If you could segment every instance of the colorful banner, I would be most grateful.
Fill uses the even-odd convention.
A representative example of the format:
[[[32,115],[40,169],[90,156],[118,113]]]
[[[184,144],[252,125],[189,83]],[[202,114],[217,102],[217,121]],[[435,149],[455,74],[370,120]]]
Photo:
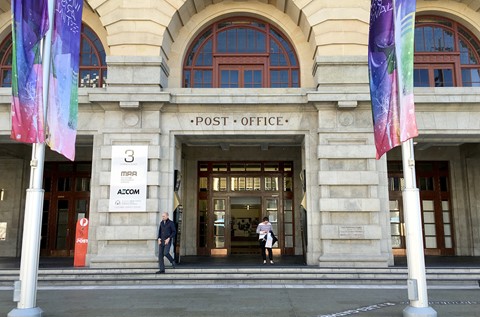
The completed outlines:
[[[371,7],[369,42],[369,51],[368,55],[370,87],[376,150],[377,148],[376,158],[378,159],[385,153],[405,141],[418,135],[415,118],[413,90],[413,60],[415,0],[371,0]]]
[[[11,107],[12,121],[11,138],[19,142],[32,143],[43,143],[45,138],[44,123],[44,109],[42,97],[43,81],[42,62],[40,52],[40,42],[48,29],[48,19],[47,0],[12,0],[13,21],[12,26],[12,38],[13,42],[12,55],[12,95],[13,95]]]
[[[52,63],[50,69],[49,93],[47,117],[47,143],[51,149],[60,153],[69,159],[74,161],[78,108],[78,79],[80,48],[80,42],[83,0],[63,0],[61,1],[56,1],[53,32],[52,37]]]

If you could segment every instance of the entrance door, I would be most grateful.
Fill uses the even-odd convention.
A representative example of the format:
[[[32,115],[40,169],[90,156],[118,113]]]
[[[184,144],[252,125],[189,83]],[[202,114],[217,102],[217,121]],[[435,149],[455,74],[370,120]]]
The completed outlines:
[[[231,254],[255,254],[259,253],[258,235],[256,233],[257,227],[262,217],[262,210],[261,197],[247,196],[249,197],[232,197],[230,200],[230,212],[231,226],[230,237],[231,245]]]
[[[204,255],[250,254],[259,252],[256,230],[258,224],[264,216],[268,216],[279,241],[277,246],[273,251],[278,254],[294,254],[294,245],[295,230],[293,202],[293,162],[199,162],[198,177],[198,243],[197,254]]]
[[[228,205],[227,198],[215,197],[213,199],[213,215],[210,226],[213,230],[212,234],[213,236],[213,243],[211,251],[211,255],[226,255],[229,253],[230,239],[227,228],[228,228],[230,224],[229,213],[227,209]]]
[[[424,246],[426,255],[454,255],[454,249],[452,213],[450,205],[449,178],[448,162],[416,162],[417,178],[417,184],[420,190],[420,204],[422,216],[423,238]],[[389,178],[389,186],[390,216],[392,246],[394,255],[406,255],[405,229],[403,205],[402,192],[404,185],[403,177],[401,167],[401,162],[388,162]]]
[[[88,218],[91,163],[45,163],[44,187],[45,191],[42,220],[42,228],[41,251],[42,256],[72,256],[74,252],[76,221],[82,218]]]

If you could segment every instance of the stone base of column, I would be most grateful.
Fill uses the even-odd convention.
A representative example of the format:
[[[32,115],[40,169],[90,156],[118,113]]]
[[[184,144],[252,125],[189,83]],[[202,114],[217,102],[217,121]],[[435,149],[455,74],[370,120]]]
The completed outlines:
[[[429,307],[417,307],[407,306],[403,311],[403,316],[406,317],[437,317],[437,313],[433,308]]]
[[[33,308],[20,309],[18,308],[14,309],[8,313],[7,317],[43,317],[43,310],[38,307],[35,307]]]

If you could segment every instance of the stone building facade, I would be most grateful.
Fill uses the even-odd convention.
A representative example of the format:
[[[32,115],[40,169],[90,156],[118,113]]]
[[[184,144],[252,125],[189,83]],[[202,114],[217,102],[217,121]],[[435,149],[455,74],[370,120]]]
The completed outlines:
[[[172,213],[179,202],[183,207],[177,252],[181,255],[226,255],[252,252],[252,229],[259,218],[267,215],[274,220],[280,239],[276,254],[305,255],[308,265],[331,266],[386,266],[394,264],[394,255],[404,254],[405,248],[401,194],[401,153],[398,147],[376,161],[368,80],[367,55],[370,1],[281,0],[263,1],[160,0],[152,1],[84,0],[83,22],[97,39],[91,46],[104,49],[106,71],[98,80],[79,88],[79,123],[75,162],[69,162],[56,153],[47,151],[45,176],[46,198],[43,209],[42,255],[72,256],[75,219],[85,215],[90,220],[87,262],[90,267],[155,267],[156,230],[163,210]],[[415,140],[418,182],[420,188],[426,254],[469,256],[480,256],[480,81],[480,9],[479,0],[417,0],[417,17],[425,17],[424,33],[451,24],[443,34],[445,41],[457,33],[469,53],[468,72],[473,75],[469,82],[463,74],[462,49],[452,43],[459,53],[448,51],[438,60],[429,48],[415,54],[419,76],[456,74],[452,86],[445,80],[414,88],[419,136]],[[212,87],[204,88],[207,79],[185,81],[189,55],[210,26],[223,27],[222,21],[237,21],[240,29],[243,20],[265,25],[277,42],[293,48],[292,55],[298,64],[293,71],[299,78],[279,87],[273,86],[274,70],[267,74],[265,62],[237,59],[216,52]],[[0,256],[20,256],[25,196],[29,181],[31,147],[10,141],[10,89],[4,78],[0,96],[0,185],[3,192],[0,211],[3,234],[0,240]],[[148,146],[146,209],[139,211],[111,211],[109,207],[113,146]],[[243,67],[263,77],[260,86],[244,87],[231,80],[223,87],[223,71],[236,72]],[[0,1],[0,40],[6,41],[11,35],[11,12],[9,1]],[[181,181],[175,195],[175,175],[181,175]],[[8,63],[2,55],[2,71],[8,72]]]

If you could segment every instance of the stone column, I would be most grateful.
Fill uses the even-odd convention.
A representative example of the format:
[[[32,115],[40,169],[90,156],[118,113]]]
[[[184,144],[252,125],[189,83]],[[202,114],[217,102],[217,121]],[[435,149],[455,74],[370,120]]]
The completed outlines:
[[[320,188],[319,209],[321,216],[320,238],[322,242],[322,253],[319,258],[320,266],[356,266],[360,267],[371,266],[387,266],[391,258],[390,253],[388,214],[388,196],[386,182],[386,161],[384,157],[379,163],[375,159],[375,148],[373,142],[373,133],[368,131],[371,126],[371,122],[369,109],[344,110],[328,108],[319,108],[319,136],[318,155],[319,167],[318,180]]]
[[[319,168],[318,181],[320,192],[319,198],[321,255],[319,259],[320,266],[386,266],[394,262],[391,250],[387,183],[386,157],[379,161],[375,159],[375,150],[368,81],[368,68],[366,56],[317,56],[314,68],[314,75],[317,80],[317,91],[309,96],[310,100],[315,102],[318,112],[318,142],[317,155]]]

